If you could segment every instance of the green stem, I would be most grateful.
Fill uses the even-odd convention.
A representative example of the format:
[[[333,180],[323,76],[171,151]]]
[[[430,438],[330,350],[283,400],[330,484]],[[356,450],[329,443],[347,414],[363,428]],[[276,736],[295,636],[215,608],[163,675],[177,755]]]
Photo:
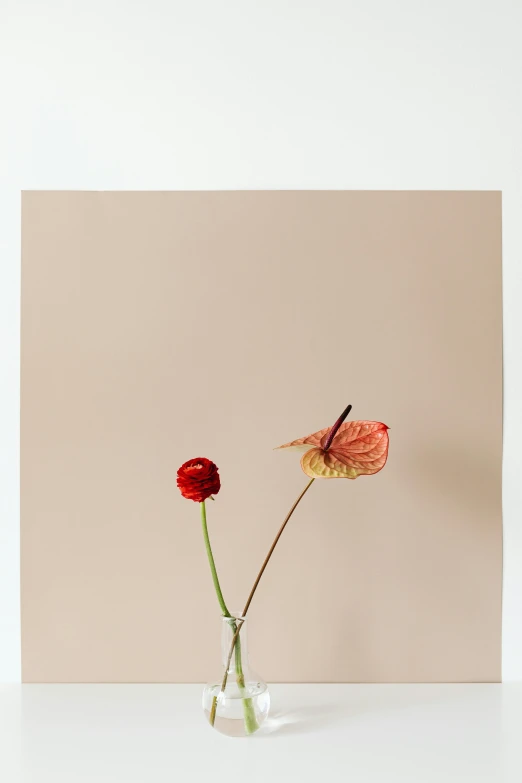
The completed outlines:
[[[242,664],[241,642],[238,635],[235,646],[235,656],[236,678],[237,683],[242,699],[244,717],[246,732],[248,734],[254,733],[259,727],[255,713],[253,702],[251,698],[247,696],[246,687]],[[235,634],[237,630],[237,624],[234,622],[231,626],[232,630]],[[217,705],[217,697],[214,697],[216,700]]]
[[[242,666],[240,641],[238,637],[235,646],[235,658],[237,681],[240,692],[243,697],[243,707],[246,730],[248,734],[255,732],[258,726],[252,701],[252,699],[245,696],[245,681]],[[219,581],[209,537],[206,515],[206,511],[205,500],[200,503],[201,511],[201,518],[203,533],[207,555],[210,567],[215,590],[223,615],[228,618],[232,617],[226,605]],[[214,725],[216,715],[218,696],[213,697],[210,715],[210,724]],[[234,622],[232,625],[233,632],[235,632],[237,627]]]
[[[221,589],[215,564],[209,537],[206,516],[206,510],[205,501],[200,502],[201,514],[201,519],[206,550],[216,593],[223,615],[227,617],[232,617],[226,605]]]
[[[275,538],[263,563],[246,602],[242,615],[243,618],[247,613],[259,583],[275,548],[289,520],[302,499],[313,483],[315,479],[311,478],[294,503],[284,520]],[[226,687],[228,675],[228,670],[233,652],[239,642],[239,636],[242,623],[238,625],[232,640],[220,693],[223,693]],[[213,726],[215,716],[215,709],[210,715],[210,721]]]

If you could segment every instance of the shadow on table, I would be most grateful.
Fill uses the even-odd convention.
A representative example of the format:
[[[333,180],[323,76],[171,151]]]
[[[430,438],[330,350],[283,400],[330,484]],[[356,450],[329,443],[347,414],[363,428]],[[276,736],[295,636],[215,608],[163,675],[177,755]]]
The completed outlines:
[[[451,685],[445,684],[417,685],[413,684],[400,686],[392,684],[382,686],[362,686],[361,693],[351,692],[349,699],[336,700],[335,696],[330,702],[310,704],[291,711],[275,710],[268,718],[257,736],[275,736],[295,734],[305,734],[333,728],[338,728],[365,719],[370,715],[395,715],[407,711],[417,711],[424,715],[427,707],[436,710],[449,708],[464,701],[470,704],[480,703],[482,699],[487,698],[495,691],[497,699],[501,699],[500,685],[496,684],[475,684],[472,691],[469,684],[460,683]]]
[[[312,732],[325,728],[334,724],[340,725],[351,718],[354,713],[354,709],[342,704],[337,705],[331,704],[322,706],[314,705],[287,712],[277,712],[267,718],[258,736],[298,734]]]

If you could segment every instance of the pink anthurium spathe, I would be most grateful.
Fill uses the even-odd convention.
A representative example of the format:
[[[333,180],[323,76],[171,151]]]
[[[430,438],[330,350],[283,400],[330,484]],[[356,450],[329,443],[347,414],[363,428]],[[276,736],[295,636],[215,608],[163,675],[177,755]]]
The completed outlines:
[[[303,470],[310,478],[343,478],[354,479],[361,475],[371,475],[380,471],[387,461],[389,440],[387,424],[366,420],[343,422],[352,406],[348,408],[333,426],[325,428],[303,438],[285,444],[279,448],[290,448],[307,449],[300,462]]]

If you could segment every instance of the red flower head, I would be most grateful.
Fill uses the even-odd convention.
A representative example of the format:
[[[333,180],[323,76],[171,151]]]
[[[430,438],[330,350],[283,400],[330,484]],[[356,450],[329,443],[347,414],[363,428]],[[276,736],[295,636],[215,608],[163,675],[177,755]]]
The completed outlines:
[[[310,478],[343,478],[354,479],[361,475],[371,475],[380,471],[387,461],[389,440],[387,425],[380,422],[368,421],[356,421],[344,422],[352,407],[349,405],[335,424],[306,437],[288,443],[278,448],[302,448],[307,449],[300,462],[303,470]]]
[[[184,463],[177,471],[177,485],[183,497],[190,499],[196,502],[202,502],[212,495],[218,494],[220,487],[220,478],[216,464],[206,458],[194,458]]]

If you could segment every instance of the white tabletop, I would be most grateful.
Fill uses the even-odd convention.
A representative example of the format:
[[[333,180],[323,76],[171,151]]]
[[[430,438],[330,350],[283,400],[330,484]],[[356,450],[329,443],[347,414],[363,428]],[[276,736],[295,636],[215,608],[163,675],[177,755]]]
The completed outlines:
[[[0,685],[0,780],[10,783],[80,783],[91,780],[100,783],[161,783],[222,782],[261,783],[277,781],[309,781],[411,783],[491,782],[518,783],[522,780],[522,685],[463,684],[451,685],[271,685],[273,710],[261,732],[251,738],[233,739],[218,734],[205,723],[200,705],[201,685]]]

